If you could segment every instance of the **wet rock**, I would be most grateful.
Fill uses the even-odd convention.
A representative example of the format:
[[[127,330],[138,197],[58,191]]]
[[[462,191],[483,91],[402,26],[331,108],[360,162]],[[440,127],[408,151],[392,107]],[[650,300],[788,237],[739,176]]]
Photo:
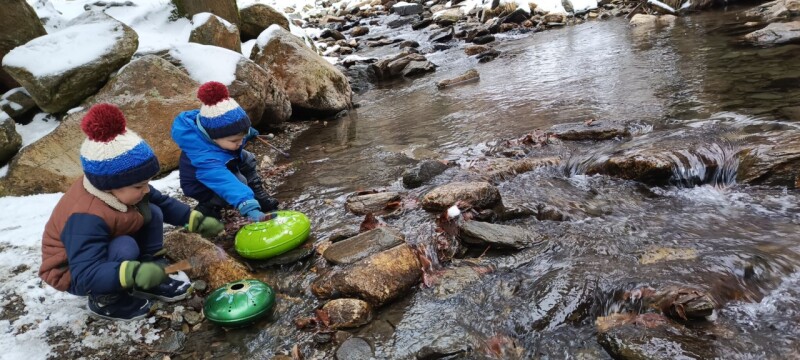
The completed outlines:
[[[421,204],[424,209],[430,211],[443,211],[460,201],[464,202],[476,208],[489,208],[501,202],[500,194],[497,188],[487,182],[454,182],[435,188],[423,196],[421,200]]]
[[[17,133],[14,120],[4,114],[5,113],[0,112],[0,166],[5,164],[21,149],[22,142],[21,134]]]
[[[414,22],[414,18],[412,17],[397,17],[387,22],[387,27],[391,28],[389,29],[394,29],[399,28],[408,24],[410,24]]]
[[[429,18],[428,18],[412,23],[412,29],[415,30],[419,30],[425,28],[429,26],[433,23],[433,19]]]
[[[475,162],[470,169],[471,170],[483,175],[487,178],[494,182],[504,181],[514,176],[531,171],[541,167],[552,166],[558,166],[562,160],[558,157],[543,157],[541,158],[524,158],[520,159],[498,158],[489,158],[484,161]]]
[[[8,91],[0,97],[0,111],[2,111],[12,118],[16,118],[21,116],[33,109],[36,108],[36,104],[25,89],[21,87],[17,87]]]
[[[480,36],[476,37],[473,39],[473,43],[480,45],[487,44],[492,42],[495,41],[495,37],[492,35],[483,35],[485,36]]]
[[[714,353],[714,347],[708,345],[706,340],[692,333],[687,329],[658,314],[649,313],[640,315],[626,314],[613,314],[609,316],[598,318],[596,322],[598,329],[598,342],[613,357],[617,359],[633,360],[686,358],[693,359],[706,359],[719,357]]]
[[[418,258],[408,245],[404,244],[391,249],[375,254],[360,261],[335,270],[330,275],[319,277],[312,285],[312,292],[319,297],[323,297],[327,294],[341,294],[347,296],[354,296],[370,302],[373,306],[380,306],[391,300],[406,294],[411,288],[417,284],[422,274]]]
[[[35,11],[25,0],[10,0],[0,3],[0,13],[6,14],[0,24],[0,64],[7,53],[13,49],[24,44],[33,39],[47,34],[45,29]],[[21,85],[0,67],[0,92],[21,86]]]
[[[205,12],[214,14],[238,26],[240,25],[240,20],[239,11],[235,0],[171,0],[175,6],[176,12],[179,15],[190,19],[196,14]]]
[[[196,234],[188,233],[181,231],[172,231],[164,235],[164,248],[169,258],[176,262],[185,259],[189,260],[192,265],[192,269],[185,271],[190,278],[205,280],[212,289],[218,288],[226,283],[254,277],[241,263],[230,257],[220,247]]]
[[[24,148],[14,160],[7,176],[0,181],[0,194],[25,194],[65,191],[83,173],[77,151],[85,137],[80,127],[80,121],[92,105],[99,103],[111,103],[117,105],[125,115],[128,128],[136,132],[151,145],[159,161],[163,173],[177,168],[180,151],[165,129],[169,129],[177,112],[197,108],[196,92],[198,84],[177,67],[159,57],[149,55],[137,59],[128,64],[95,95],[84,102],[81,110],[67,115],[55,130],[36,142]],[[135,98],[129,94],[139,94]]]
[[[257,266],[261,268],[279,266],[293,264],[303,260],[311,256],[314,252],[313,247],[309,246],[303,246],[294,249],[282,254],[268,259],[264,261],[259,262]]]
[[[257,3],[240,9],[239,14],[241,19],[240,30],[243,40],[256,39],[261,33],[272,25],[276,24],[288,31],[290,30],[288,19],[277,10],[265,4]]]
[[[773,22],[787,19],[792,16],[800,14],[800,1],[794,0],[778,0],[765,3],[757,6],[745,12],[745,16],[750,17],[761,17],[768,22]]]
[[[10,51],[3,60],[3,69],[26,89],[39,107],[47,113],[63,113],[79,104],[89,96],[97,92],[106,82],[110,76],[128,62],[138,47],[138,36],[135,31],[126,25],[101,12],[86,12],[67,23],[66,28],[53,34],[42,36]],[[29,67],[28,58],[32,56],[56,59],[70,56],[65,53],[74,49],[49,45],[53,42],[63,41],[69,37],[69,33],[75,36],[85,36],[87,41],[100,41],[112,44],[95,58],[85,63],[72,64],[63,67],[63,71],[52,72],[37,66]],[[96,29],[98,25],[108,29],[101,34],[85,34],[81,29]]]
[[[357,337],[353,337],[343,342],[336,351],[336,360],[370,360],[373,356],[373,351],[371,345],[364,339]]]
[[[711,315],[716,306],[714,301],[709,294],[701,290],[684,287],[671,286],[658,290],[655,294],[644,299],[644,303],[650,305],[654,308],[659,310],[664,314],[678,320],[701,319]]]
[[[481,279],[483,275],[479,271],[481,268],[469,265],[460,265],[456,260],[452,265],[445,268],[439,278],[436,284],[432,289],[435,297],[440,300],[444,300],[452,297],[459,296],[466,287]]]
[[[389,45],[400,42],[403,40],[401,39],[379,39],[381,40],[372,41],[368,41],[367,44],[368,47],[379,47]]]
[[[154,347],[154,351],[155,350],[162,353],[176,353],[183,349],[185,342],[186,344],[187,337],[184,333],[180,331],[167,330],[160,334],[160,339]]]
[[[319,37],[323,39],[328,39],[341,40],[345,40],[346,38],[342,33],[336,30],[330,29],[326,29],[321,32]]]
[[[417,48],[421,45],[417,42],[412,40],[407,40],[402,42],[397,46],[401,49],[406,48]]]
[[[408,64],[403,70],[401,74],[405,77],[414,77],[423,75],[427,73],[434,72],[436,68],[436,65],[426,60],[424,61],[413,61]]]
[[[566,18],[565,14],[559,13],[551,13],[544,16],[542,21],[548,25],[561,24],[565,23],[565,18]]]
[[[465,47],[465,51],[466,55],[471,56],[483,53],[488,51],[492,48],[482,45],[469,45]]]
[[[369,33],[369,28],[364,26],[357,26],[353,28],[352,27],[350,34],[353,37],[357,37],[365,35]]]
[[[251,55],[251,59],[261,66],[269,69],[276,80],[278,85],[288,96],[293,108],[293,114],[297,109],[302,112],[317,113],[324,115],[334,114],[340,111],[351,107],[352,92],[347,79],[341,72],[327,61],[306,46],[303,41],[277,25],[273,25],[260,35],[265,40],[263,47],[256,45]]]
[[[375,63],[369,66],[376,78],[382,80],[396,78],[409,75],[416,75],[422,72],[429,72],[435,70],[435,65],[429,62],[424,55],[413,53],[406,49],[402,53],[382,59]],[[410,65],[410,69],[406,70]]]
[[[348,197],[345,204],[345,208],[352,213],[358,215],[364,215],[368,213],[377,213],[385,210],[388,203],[400,200],[400,194],[396,192],[380,192],[378,193],[359,195]]]
[[[764,28],[745,35],[744,39],[756,45],[764,46],[771,45],[776,45],[788,43],[795,43],[800,42],[800,21],[793,21],[795,22],[781,23],[773,23]]]
[[[343,24],[347,22],[347,20],[343,17],[338,16],[326,15],[321,19],[319,23],[323,25],[328,24],[336,23]]]
[[[480,75],[476,69],[471,69],[463,74],[457,77],[452,79],[448,79],[440,81],[436,84],[438,89],[442,89],[456,85],[464,84],[477,81],[480,79]]]
[[[437,160],[424,160],[412,169],[407,169],[402,176],[404,186],[409,189],[418,187],[429,181],[446,170],[454,164]]]
[[[783,132],[779,134],[765,134],[764,138],[743,149],[739,152],[739,165],[736,175],[736,181],[741,183],[776,186],[800,187],[800,174],[797,170],[800,166],[800,134],[789,132]]]
[[[476,58],[478,59],[480,63],[485,63],[493,60],[499,56],[500,52],[496,50],[492,49],[490,49],[490,50],[477,55]]]
[[[676,260],[691,260],[697,258],[697,251],[694,249],[661,248],[649,250],[649,251],[641,256],[639,260],[639,263],[644,265]]]
[[[508,16],[503,17],[502,22],[505,23],[511,23],[520,24],[528,19],[529,15],[530,14],[521,8],[518,8],[512,12]]]
[[[436,32],[430,35],[429,38],[432,42],[442,43],[447,42],[453,39],[454,35],[454,30],[451,26]]]
[[[639,26],[654,25],[657,21],[658,17],[657,15],[641,14],[635,14],[631,19],[629,23],[632,26]]]
[[[463,337],[445,334],[436,338],[431,344],[423,346],[416,354],[416,359],[421,360],[429,360],[446,358],[448,359],[457,358],[461,355],[465,355],[472,351],[472,346],[468,340]]]
[[[371,321],[372,315],[372,308],[367,302],[357,299],[336,299],[325,304],[322,309],[326,312],[329,318],[331,329],[355,328],[359,327]]]
[[[378,227],[348,239],[336,242],[331,245],[324,251],[323,256],[326,260],[334,264],[351,264],[372,255],[395,247],[404,243],[404,235],[399,231],[390,227]]]
[[[208,287],[208,285],[205,281],[201,280],[195,280],[193,283],[193,288],[198,291],[201,292],[205,291]]]
[[[536,235],[525,229],[513,226],[494,224],[477,221],[466,221],[460,227],[459,236],[462,241],[471,245],[484,246],[491,246],[499,248],[522,249],[532,246],[538,241]]]
[[[462,14],[460,8],[451,8],[449,9],[442,10],[433,14],[433,20],[438,24],[443,27],[452,25],[462,19]]]
[[[401,16],[415,15],[423,12],[423,6],[420,4],[401,1],[392,6],[391,9],[393,12]]]
[[[189,38],[189,42],[226,48],[235,52],[241,52],[241,46],[239,30],[236,26],[212,14],[206,13],[201,13],[196,15],[192,18],[193,28]]]
[[[552,133],[562,140],[570,140],[579,141],[592,140],[596,141],[614,139],[620,137],[630,137],[630,130],[624,124],[608,121],[591,121],[587,126],[587,122],[581,123],[570,123],[554,125],[550,128],[548,132]]]

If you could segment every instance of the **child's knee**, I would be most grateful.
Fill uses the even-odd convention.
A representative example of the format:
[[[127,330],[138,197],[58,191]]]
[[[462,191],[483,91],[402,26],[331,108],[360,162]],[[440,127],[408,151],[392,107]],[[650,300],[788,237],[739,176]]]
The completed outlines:
[[[127,235],[119,236],[111,240],[108,247],[108,257],[110,261],[118,261],[135,260],[139,258],[140,252],[138,244],[134,238]]]

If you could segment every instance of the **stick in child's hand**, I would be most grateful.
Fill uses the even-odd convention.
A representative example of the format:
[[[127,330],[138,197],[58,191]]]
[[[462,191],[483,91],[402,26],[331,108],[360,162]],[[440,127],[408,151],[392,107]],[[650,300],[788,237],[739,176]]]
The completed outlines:
[[[286,152],[283,151],[279,149],[262,138],[260,134],[259,136],[256,136],[256,138],[273,149],[274,150],[281,154],[282,156],[287,157],[287,158],[291,156]]]
[[[192,269],[192,266],[189,260],[185,259],[180,261],[173,264],[169,265],[164,268],[165,273],[169,274],[174,273],[181,271],[186,271]]]

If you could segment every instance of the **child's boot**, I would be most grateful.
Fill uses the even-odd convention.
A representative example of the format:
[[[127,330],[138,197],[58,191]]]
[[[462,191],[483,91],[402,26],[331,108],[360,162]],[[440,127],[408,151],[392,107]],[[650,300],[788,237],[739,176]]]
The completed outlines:
[[[88,307],[91,313],[95,316],[111,320],[121,320],[126,321],[142,319],[149,313],[153,303],[149,300],[134,297],[124,292],[114,294],[98,295],[89,294]]]
[[[185,299],[188,295],[191,287],[191,283],[169,277],[158,286],[146,290],[138,288],[134,289],[133,295],[138,297],[154,299],[158,299],[167,302],[176,302]]]

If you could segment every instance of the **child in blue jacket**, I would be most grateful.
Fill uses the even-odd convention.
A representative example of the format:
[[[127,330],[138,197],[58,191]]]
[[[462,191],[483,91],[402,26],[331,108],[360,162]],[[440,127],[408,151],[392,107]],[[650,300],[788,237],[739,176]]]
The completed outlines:
[[[228,205],[233,206],[243,215],[254,221],[259,221],[264,217],[264,213],[275,210],[278,205],[277,200],[268,195],[263,186],[263,181],[258,173],[255,156],[242,148],[248,141],[258,135],[257,131],[251,127],[250,119],[236,101],[230,98],[226,86],[218,82],[207,82],[198,89],[198,97],[202,102],[200,109],[181,112],[174,121],[172,128],[172,137],[182,151],[179,166],[181,187],[185,195],[197,200],[199,204],[194,208],[206,216],[219,218],[221,209]]]

